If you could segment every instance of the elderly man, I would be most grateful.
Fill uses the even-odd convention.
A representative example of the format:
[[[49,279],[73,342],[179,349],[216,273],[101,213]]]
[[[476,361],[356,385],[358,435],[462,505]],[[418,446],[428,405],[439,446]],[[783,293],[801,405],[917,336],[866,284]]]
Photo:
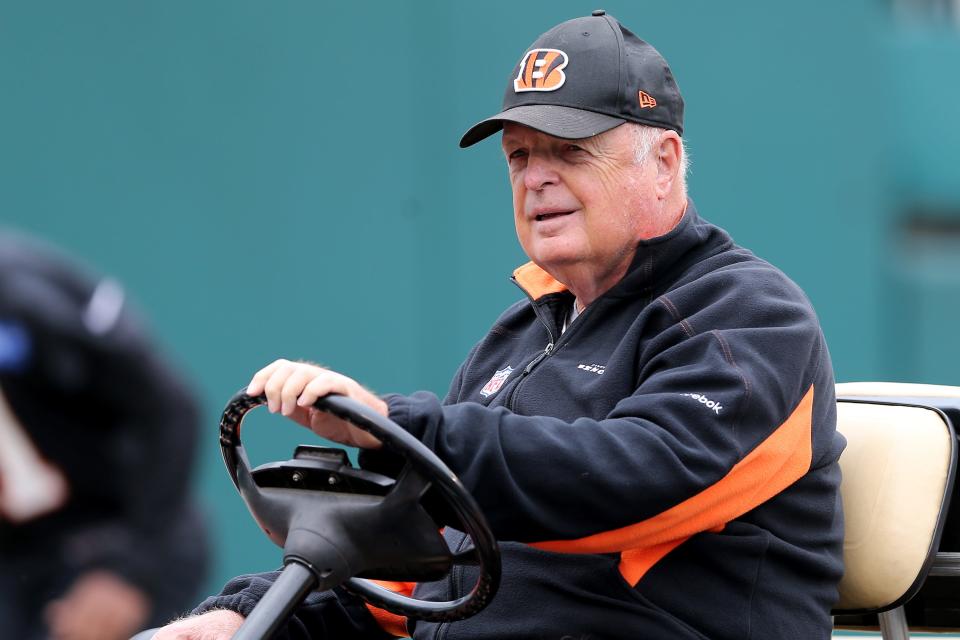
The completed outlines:
[[[491,605],[475,617],[447,625],[411,621],[405,631],[418,639],[590,638],[659,639],[829,638],[831,606],[842,571],[838,457],[845,443],[835,430],[833,381],[829,356],[815,314],[801,290],[774,267],[734,244],[724,231],[700,218],[686,193],[682,125],[683,103],[668,65],[654,49],[601,11],[557,26],[532,43],[510,77],[502,111],[470,129],[460,143],[466,147],[502,129],[502,147],[509,168],[517,236],[531,261],[513,275],[527,297],[506,310],[461,366],[443,403],[429,393],[379,398],[348,377],[309,364],[278,360],[254,375],[247,393],[266,393],[271,408],[327,437],[370,450],[380,446],[375,438],[309,406],[326,393],[343,393],[387,415],[434,450],[460,477],[485,511],[503,550],[503,582]],[[383,637],[368,612],[348,594],[313,594],[288,627],[284,638]],[[170,626],[156,638],[228,638],[269,584],[269,578],[245,576],[197,609],[205,614]],[[469,578],[418,585],[414,595],[429,599],[456,598]],[[448,528],[446,535],[456,549],[463,535]]]

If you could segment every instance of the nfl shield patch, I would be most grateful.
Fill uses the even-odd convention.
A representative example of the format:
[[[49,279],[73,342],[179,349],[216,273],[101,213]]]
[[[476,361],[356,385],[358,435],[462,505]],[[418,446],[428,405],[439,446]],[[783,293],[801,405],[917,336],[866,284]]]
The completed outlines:
[[[484,386],[479,393],[484,397],[487,397],[499,391],[510,375],[514,370],[512,367],[508,366],[504,369],[496,371],[492,377]]]

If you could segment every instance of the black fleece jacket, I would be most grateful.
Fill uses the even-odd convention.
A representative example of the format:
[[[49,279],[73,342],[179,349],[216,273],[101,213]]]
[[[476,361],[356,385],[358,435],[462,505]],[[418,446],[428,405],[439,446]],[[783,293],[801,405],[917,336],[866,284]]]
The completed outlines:
[[[842,518],[837,461],[845,443],[835,429],[834,382],[827,348],[809,300],[783,273],[735,244],[724,231],[699,218],[691,202],[681,223],[667,235],[641,243],[629,273],[615,286],[596,300],[561,334],[562,323],[572,301],[571,293],[531,263],[517,270],[514,278],[528,296],[507,310],[461,366],[445,403],[428,393],[387,397],[391,418],[434,450],[462,480],[483,508],[502,546],[504,575],[500,590],[489,607],[471,619],[450,624],[408,623],[413,637],[452,640],[562,638],[765,640],[830,638],[830,610],[842,571]],[[471,568],[458,567],[448,579],[416,587],[415,596],[435,599],[461,595],[472,583]],[[461,534],[448,528],[446,534],[454,546]]]

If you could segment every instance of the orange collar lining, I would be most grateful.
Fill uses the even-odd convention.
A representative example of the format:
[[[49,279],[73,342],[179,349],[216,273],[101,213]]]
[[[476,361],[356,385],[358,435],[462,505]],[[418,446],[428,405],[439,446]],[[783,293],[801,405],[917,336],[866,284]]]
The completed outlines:
[[[537,265],[532,262],[528,262],[514,270],[513,275],[518,284],[536,301],[548,294],[563,292],[569,290],[566,286],[555,279]]]

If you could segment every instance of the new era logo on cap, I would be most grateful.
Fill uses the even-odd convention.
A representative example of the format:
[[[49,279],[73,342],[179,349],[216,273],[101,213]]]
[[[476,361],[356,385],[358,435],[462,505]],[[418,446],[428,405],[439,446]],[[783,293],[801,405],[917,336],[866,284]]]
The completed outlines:
[[[657,101],[651,96],[644,91],[640,90],[638,94],[640,108],[653,108],[657,106]]]
[[[539,91],[555,91],[563,85],[566,79],[563,69],[567,66],[569,59],[566,53],[560,50],[539,48],[527,52],[519,66],[518,74],[514,81],[514,92]]]

